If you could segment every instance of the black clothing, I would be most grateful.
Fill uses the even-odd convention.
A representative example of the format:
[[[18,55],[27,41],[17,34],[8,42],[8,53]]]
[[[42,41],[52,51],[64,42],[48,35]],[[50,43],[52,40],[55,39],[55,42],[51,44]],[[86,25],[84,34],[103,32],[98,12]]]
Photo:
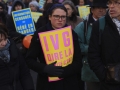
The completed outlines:
[[[72,64],[69,65],[65,67],[62,67],[63,71],[62,76],[61,74],[60,78],[64,78],[58,81],[52,82],[48,82],[48,76],[45,72],[44,74],[44,69],[46,65],[46,64],[44,56],[40,42],[38,35],[39,32],[43,32],[53,30],[51,26],[49,25],[51,24],[47,24],[46,26],[40,28],[35,32],[33,37],[31,41],[31,44],[26,57],[26,61],[29,67],[30,68],[35,71],[38,72],[37,85],[37,90],[80,90],[79,86],[78,73],[79,72],[81,72],[82,62],[81,58],[81,54],[79,46],[77,34],[73,31],[72,32],[73,37],[74,51],[73,61]],[[37,62],[37,61],[37,57],[40,62],[41,63]]]

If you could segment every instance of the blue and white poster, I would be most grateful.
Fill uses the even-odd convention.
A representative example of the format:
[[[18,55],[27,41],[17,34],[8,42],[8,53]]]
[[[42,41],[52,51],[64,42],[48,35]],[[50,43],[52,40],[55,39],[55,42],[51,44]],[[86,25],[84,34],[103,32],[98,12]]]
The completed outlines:
[[[35,29],[34,23],[32,18],[31,11],[28,7],[27,9],[24,9],[17,11],[12,12],[12,17],[13,15],[14,22],[16,29],[16,31],[24,35],[33,35],[36,30]]]
[[[40,0],[39,2],[40,8],[43,8],[45,1],[46,0]]]

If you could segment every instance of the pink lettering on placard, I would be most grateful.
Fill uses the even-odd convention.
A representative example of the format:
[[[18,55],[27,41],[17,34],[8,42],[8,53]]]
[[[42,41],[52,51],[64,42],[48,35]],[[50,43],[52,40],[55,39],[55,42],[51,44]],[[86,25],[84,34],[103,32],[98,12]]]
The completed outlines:
[[[51,55],[49,54],[47,54],[48,61],[51,61]]]
[[[55,55],[51,54],[51,60],[54,60],[54,56]]]
[[[54,56],[55,60],[59,60],[59,57],[58,53],[54,53]]]
[[[62,34],[64,43],[65,48],[66,47],[70,46],[70,43],[69,32],[65,31],[67,32],[63,32]]]
[[[62,52],[63,51],[59,52],[60,59],[63,59],[63,55]]]
[[[64,50],[65,56],[66,57],[68,57],[67,50]]]
[[[45,35],[43,38],[45,45],[46,51],[49,51],[47,40]]]
[[[69,50],[69,56],[72,55],[72,51],[70,47]]]
[[[53,35],[50,35],[50,38],[54,47],[55,50],[58,50],[59,49],[59,45],[58,34],[56,34],[54,39]]]

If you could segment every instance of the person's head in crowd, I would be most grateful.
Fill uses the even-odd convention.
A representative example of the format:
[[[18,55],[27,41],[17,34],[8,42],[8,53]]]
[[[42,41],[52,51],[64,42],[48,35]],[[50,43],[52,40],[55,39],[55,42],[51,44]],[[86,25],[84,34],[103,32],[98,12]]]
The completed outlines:
[[[85,0],[79,0],[79,6],[84,6],[85,4]]]
[[[54,4],[49,10],[48,12],[49,20],[53,29],[58,29],[64,27],[66,25],[67,15],[67,9],[63,6],[65,5],[59,4]]]
[[[19,10],[24,9],[24,5],[22,1],[18,0],[16,0],[15,2],[14,0],[12,7],[12,11],[16,11]]]
[[[29,3],[29,6],[32,12],[37,12],[39,8],[39,5],[37,1],[33,1]]]
[[[74,13],[76,16],[77,10],[76,12],[76,7],[74,5],[72,1],[66,0],[68,1],[64,1],[62,4],[66,7],[68,13],[68,17],[71,17]]]
[[[107,10],[107,6],[106,2],[108,1],[104,0],[93,0],[93,4],[91,6],[91,13],[92,13],[94,18],[97,19],[105,15],[107,11],[106,8]]]
[[[8,38],[8,31],[4,24],[0,23],[0,50],[6,46]]]
[[[73,3],[72,1],[66,0],[68,1],[64,1],[62,4],[66,7],[68,14],[67,16],[73,20],[74,21],[76,21],[77,17],[77,12],[76,8]]]
[[[108,4],[107,5],[109,9],[109,13],[112,19],[113,18],[118,18],[116,19],[120,20],[120,0],[108,0]]]

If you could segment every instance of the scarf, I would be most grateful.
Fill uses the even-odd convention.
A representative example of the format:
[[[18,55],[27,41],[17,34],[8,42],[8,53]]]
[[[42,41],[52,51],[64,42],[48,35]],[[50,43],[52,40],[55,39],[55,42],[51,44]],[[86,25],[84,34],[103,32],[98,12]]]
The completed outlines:
[[[9,63],[10,59],[10,55],[9,51],[10,41],[8,39],[6,46],[4,48],[0,49],[0,59],[4,61],[5,63]]]
[[[120,36],[120,21],[118,19],[114,18],[112,19],[116,26],[119,33]]]

